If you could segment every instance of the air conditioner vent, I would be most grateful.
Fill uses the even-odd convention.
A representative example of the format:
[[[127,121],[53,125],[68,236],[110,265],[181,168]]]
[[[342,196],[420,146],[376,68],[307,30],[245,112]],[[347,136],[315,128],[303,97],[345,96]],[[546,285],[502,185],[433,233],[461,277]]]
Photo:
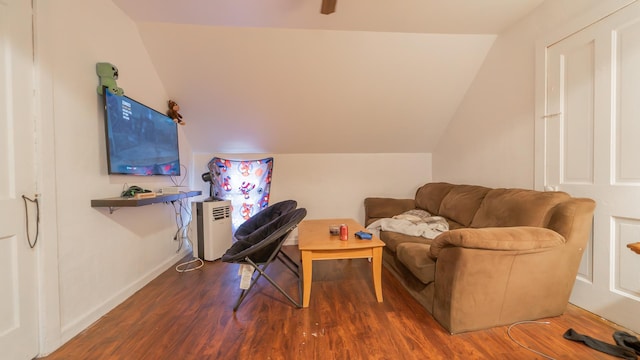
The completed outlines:
[[[230,207],[228,206],[224,206],[220,207],[212,208],[212,218],[215,222],[215,220],[220,220],[231,217],[230,216]]]

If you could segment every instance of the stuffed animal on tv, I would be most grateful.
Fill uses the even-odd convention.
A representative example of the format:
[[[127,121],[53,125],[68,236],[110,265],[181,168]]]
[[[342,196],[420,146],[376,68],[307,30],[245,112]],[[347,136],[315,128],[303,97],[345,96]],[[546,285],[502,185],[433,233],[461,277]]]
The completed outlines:
[[[182,119],[182,116],[179,112],[180,108],[178,104],[174,101],[173,100],[169,100],[168,102],[168,106],[167,115],[176,123],[180,125],[185,125],[185,123]]]
[[[112,64],[102,62],[104,63],[96,63],[96,72],[99,77],[99,84],[97,88],[98,94],[103,95],[103,87],[108,87],[111,92],[117,95],[124,95],[124,90],[117,85],[116,80],[118,77],[118,70],[116,66]]]

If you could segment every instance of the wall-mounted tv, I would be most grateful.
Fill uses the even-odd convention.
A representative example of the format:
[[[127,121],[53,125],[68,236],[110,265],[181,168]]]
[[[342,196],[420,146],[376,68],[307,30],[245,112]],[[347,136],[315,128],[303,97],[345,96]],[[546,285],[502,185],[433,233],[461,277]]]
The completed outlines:
[[[177,126],[171,118],[149,107],[126,96],[122,96],[112,93],[105,86],[104,93],[105,124],[106,134],[108,173],[113,174],[142,175],[164,175],[175,176],[180,175],[180,165]]]

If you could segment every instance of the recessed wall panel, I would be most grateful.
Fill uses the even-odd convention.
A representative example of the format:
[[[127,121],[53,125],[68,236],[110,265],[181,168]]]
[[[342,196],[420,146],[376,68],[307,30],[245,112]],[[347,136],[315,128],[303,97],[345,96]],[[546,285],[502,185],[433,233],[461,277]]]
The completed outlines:
[[[612,272],[615,277],[614,286],[614,290],[619,293],[628,297],[640,300],[640,256],[627,248],[627,244],[640,241],[640,219],[615,218],[616,228],[616,232],[613,245],[614,260]]]
[[[640,53],[638,45],[640,41],[640,22],[634,22],[618,29],[614,34],[616,49],[614,53],[615,74],[613,78],[616,83],[617,98],[615,124],[616,147],[615,156],[616,175],[615,181],[619,183],[631,183],[640,184],[640,144],[640,95],[637,90],[640,79]]]
[[[556,185],[560,183],[560,158],[556,155],[560,154],[560,139],[562,118],[561,115],[561,107],[562,105],[560,101],[562,70],[564,66],[564,58],[562,55],[562,49],[552,48],[549,51],[549,57],[555,60],[548,65],[547,88],[546,90],[549,95],[543,119],[544,123],[545,162],[544,181],[544,185]]]
[[[13,165],[14,151],[12,141],[13,128],[10,115],[12,102],[11,99],[10,82],[11,68],[9,59],[11,50],[9,46],[8,35],[8,23],[6,6],[0,2],[0,169],[4,169],[0,173],[0,200],[9,198],[13,193],[13,177],[15,173]]]
[[[593,182],[594,157],[594,109],[592,105],[594,101],[595,82],[594,75],[594,43],[591,41],[577,46],[566,52],[563,78],[563,144],[562,148],[563,154],[563,171],[562,182],[570,184],[589,184]]]
[[[593,230],[589,236],[588,242],[582,257],[578,271],[578,278],[579,278],[590,283],[593,281]]]
[[[9,42],[7,38],[8,31],[7,29],[8,25],[7,16],[6,5],[0,4],[0,169],[7,169],[0,172],[0,200],[7,199],[10,195],[10,190],[12,183],[11,178],[15,172],[13,169],[13,147],[11,143],[12,135],[12,126],[10,126],[10,118],[8,113],[11,102],[8,101],[11,91],[9,84],[9,77],[10,73],[9,68]]]
[[[17,237],[13,236],[8,236],[4,237],[0,237],[0,284],[2,284],[0,291],[0,337],[5,334],[16,328],[18,324],[19,305],[18,302],[18,273],[16,264],[17,254]]]

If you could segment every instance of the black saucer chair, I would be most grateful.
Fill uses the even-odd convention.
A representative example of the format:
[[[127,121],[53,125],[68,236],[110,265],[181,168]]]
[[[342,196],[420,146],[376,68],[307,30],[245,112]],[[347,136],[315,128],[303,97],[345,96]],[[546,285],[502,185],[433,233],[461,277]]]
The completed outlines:
[[[233,236],[238,240],[243,240],[262,227],[268,224],[280,216],[293,211],[297,206],[297,202],[294,200],[285,200],[271,205],[265,208],[248,219],[237,228]]]
[[[301,302],[302,297],[300,271],[300,266],[285,253],[281,249],[284,242],[293,229],[303,220],[307,213],[306,209],[300,208],[291,211],[277,217],[268,223],[261,226],[241,240],[239,239],[230,247],[222,257],[223,262],[249,265],[254,269],[248,289],[243,289],[233,310],[236,311],[249,292],[262,276],[290,301],[295,307],[302,307]],[[296,301],[269,276],[265,272],[268,267],[275,259],[280,260],[298,279],[299,302]],[[255,215],[259,216],[262,212]]]

